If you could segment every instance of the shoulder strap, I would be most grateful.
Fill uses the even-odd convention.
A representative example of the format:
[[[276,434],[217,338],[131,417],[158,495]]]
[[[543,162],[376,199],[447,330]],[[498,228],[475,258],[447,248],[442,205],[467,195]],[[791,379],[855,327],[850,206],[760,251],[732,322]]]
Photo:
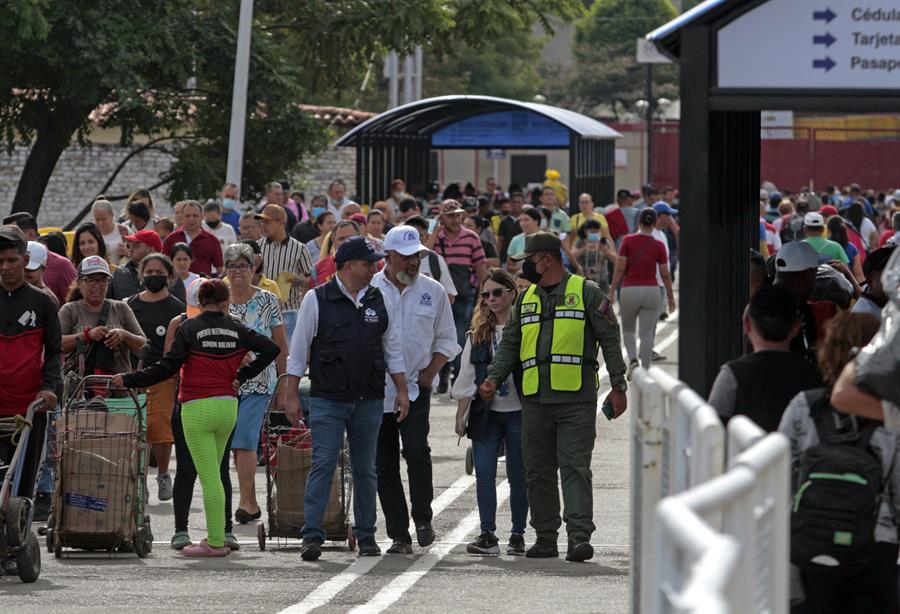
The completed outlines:
[[[432,277],[437,281],[440,282],[441,276],[441,272],[439,259],[437,254],[433,250],[428,250],[429,268],[430,268]]]
[[[110,309],[111,303],[109,299],[104,299],[103,305],[97,320],[96,326],[104,326],[107,321]]]
[[[640,258],[649,248],[653,244],[649,242],[645,242],[645,243],[641,250],[637,254],[634,258],[627,258],[625,269],[622,276],[622,280],[624,281],[624,278],[634,262]],[[654,241],[659,241],[651,235],[648,236]]]

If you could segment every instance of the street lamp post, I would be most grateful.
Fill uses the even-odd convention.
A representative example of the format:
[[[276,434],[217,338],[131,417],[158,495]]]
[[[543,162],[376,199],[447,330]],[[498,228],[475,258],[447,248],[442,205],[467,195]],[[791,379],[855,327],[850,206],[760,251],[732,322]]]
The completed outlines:
[[[241,0],[240,8],[233,91],[226,177],[226,181],[239,186],[239,191],[241,186],[247,100],[251,32],[253,12],[253,0]]]

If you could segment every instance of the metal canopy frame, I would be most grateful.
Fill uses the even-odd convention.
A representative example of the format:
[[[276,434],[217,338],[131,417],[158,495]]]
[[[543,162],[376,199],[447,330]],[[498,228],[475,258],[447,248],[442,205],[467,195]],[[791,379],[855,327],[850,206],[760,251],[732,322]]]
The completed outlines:
[[[721,365],[744,354],[741,316],[749,296],[749,249],[759,245],[758,190],[760,183],[760,110],[855,112],[895,112],[900,106],[900,90],[737,89],[717,87],[717,33],[721,28],[768,0],[709,0],[647,35],[647,39],[681,66],[681,135],[680,147],[681,241],[681,291],[679,349],[679,377],[700,394],[706,396]]]
[[[356,172],[357,190],[362,201],[370,204],[387,196],[392,180],[396,177],[404,178],[413,191],[423,190],[431,176],[430,153],[431,149],[490,149],[504,146],[486,142],[470,146],[435,146],[432,142],[432,135],[443,128],[466,119],[499,111],[526,111],[538,114],[557,123],[569,132],[568,147],[520,144],[515,149],[569,149],[570,174],[568,181],[571,194],[590,192],[598,202],[611,202],[613,198],[615,165],[614,141],[622,135],[599,121],[573,111],[547,105],[486,96],[444,96],[413,102],[385,112],[361,124],[348,132],[337,141],[337,146],[354,146],[357,150]]]

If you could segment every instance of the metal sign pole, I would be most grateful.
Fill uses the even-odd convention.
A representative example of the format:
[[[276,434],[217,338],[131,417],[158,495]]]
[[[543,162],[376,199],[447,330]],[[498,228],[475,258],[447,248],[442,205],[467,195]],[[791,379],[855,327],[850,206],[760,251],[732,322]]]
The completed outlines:
[[[250,49],[253,9],[253,0],[241,0],[235,64],[231,119],[229,138],[226,181],[241,187],[242,171],[246,115]]]

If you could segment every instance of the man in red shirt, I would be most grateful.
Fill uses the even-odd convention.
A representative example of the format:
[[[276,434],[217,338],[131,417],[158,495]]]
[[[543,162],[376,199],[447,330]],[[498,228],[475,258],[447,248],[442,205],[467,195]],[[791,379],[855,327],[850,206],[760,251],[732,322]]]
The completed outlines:
[[[57,403],[56,391],[62,384],[61,361],[61,338],[57,307],[47,294],[25,282],[25,267],[28,261],[25,238],[17,227],[0,225],[0,327],[0,352],[4,357],[0,364],[0,416],[24,415],[29,405],[39,399],[44,401],[44,409],[53,409]],[[46,432],[47,416],[44,411],[35,414],[22,467],[17,496],[33,497]],[[8,436],[0,439],[0,465],[9,465],[16,448]]]
[[[223,271],[223,254],[221,246],[217,238],[202,228],[202,206],[197,200],[190,200],[176,203],[176,208],[181,204],[183,226],[167,236],[163,246],[164,253],[169,255],[173,246],[177,243],[185,243],[190,246],[193,254],[193,259],[189,271],[195,273],[209,276]]]

